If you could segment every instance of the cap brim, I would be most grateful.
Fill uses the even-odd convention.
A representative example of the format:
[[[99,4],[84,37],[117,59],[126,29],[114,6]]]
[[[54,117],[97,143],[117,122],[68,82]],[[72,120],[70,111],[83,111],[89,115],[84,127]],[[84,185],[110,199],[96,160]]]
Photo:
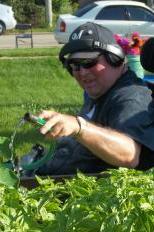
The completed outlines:
[[[93,59],[97,58],[100,54],[100,52],[74,52],[76,53],[72,53],[69,57],[68,59]]]

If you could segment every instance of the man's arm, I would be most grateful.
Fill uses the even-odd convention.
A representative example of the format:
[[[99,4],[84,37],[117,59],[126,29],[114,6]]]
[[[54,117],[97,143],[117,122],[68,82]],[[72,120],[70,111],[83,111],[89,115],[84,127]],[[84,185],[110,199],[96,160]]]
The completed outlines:
[[[60,114],[56,112],[46,111],[42,111],[44,112],[38,116],[47,119],[47,123],[40,130],[41,133],[46,135],[46,137],[51,138],[58,138],[64,136],[75,136],[78,141],[87,148],[95,155],[106,162],[115,166],[121,166],[130,168],[134,168],[138,165],[139,161],[139,157],[141,150],[141,145],[136,142],[128,136],[120,132],[114,130],[110,128],[103,128],[102,126],[91,123],[80,117],[77,118],[73,116],[68,115]]]
[[[103,127],[90,123],[86,121],[82,121],[84,122],[81,122],[82,127],[80,132],[77,138],[78,141],[85,146],[94,154],[103,160],[115,166],[122,166],[130,168],[134,168],[138,165],[139,161],[139,157],[141,150],[141,145],[136,142],[131,138],[123,133],[117,131],[110,128],[107,128]]]

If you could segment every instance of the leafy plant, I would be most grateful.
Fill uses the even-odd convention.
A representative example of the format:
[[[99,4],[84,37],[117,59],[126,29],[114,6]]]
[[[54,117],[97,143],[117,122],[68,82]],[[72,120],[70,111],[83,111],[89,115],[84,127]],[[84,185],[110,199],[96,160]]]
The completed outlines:
[[[10,139],[6,137],[1,137],[0,135],[0,162],[4,161],[6,157],[6,161],[7,160],[9,159],[11,154],[10,153],[9,147]]]
[[[0,200],[1,207],[0,208],[0,231],[7,231],[11,232],[15,231],[26,232],[30,231],[45,232],[98,232],[107,232],[111,231],[120,232],[154,232],[154,169],[144,172],[122,168],[115,170],[110,170],[101,175],[105,176],[98,179],[92,176],[87,176],[80,173],[72,179],[69,179],[62,182],[56,182],[50,178],[42,179],[36,176],[39,186],[33,189],[29,190],[22,187],[14,188],[0,184],[0,191],[1,195]]]
[[[107,232],[111,231],[122,232],[129,231],[147,231],[152,232],[154,229],[154,170],[146,173],[133,170],[129,170],[121,167],[119,170],[111,170],[107,172],[111,177],[98,179],[97,181],[94,177],[87,177],[82,175],[78,175],[78,178],[71,181],[66,181],[66,186],[67,192],[70,196],[65,203],[63,210],[56,215],[55,228],[54,224],[50,227],[59,232],[62,227],[64,232],[73,231],[82,231],[86,232],[99,231]],[[59,229],[56,230],[57,226]]]

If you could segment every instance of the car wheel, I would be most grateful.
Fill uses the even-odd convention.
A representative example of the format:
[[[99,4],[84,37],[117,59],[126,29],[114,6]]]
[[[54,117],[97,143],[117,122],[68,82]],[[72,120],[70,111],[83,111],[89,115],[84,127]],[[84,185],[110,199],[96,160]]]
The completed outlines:
[[[2,22],[0,22],[0,35],[4,34],[4,33],[6,30],[5,24]]]

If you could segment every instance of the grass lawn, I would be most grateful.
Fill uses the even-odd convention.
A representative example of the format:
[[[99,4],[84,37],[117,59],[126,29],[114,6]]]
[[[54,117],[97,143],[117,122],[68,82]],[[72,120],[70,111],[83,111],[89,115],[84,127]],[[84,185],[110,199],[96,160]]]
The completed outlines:
[[[0,52],[0,57],[28,57],[45,56],[58,56],[59,50],[60,52],[60,47],[54,47],[50,48],[25,48],[27,49],[23,48],[7,49],[1,49]]]
[[[1,57],[5,56],[5,59],[0,59],[0,84],[1,88],[0,97],[0,113],[1,111],[0,120],[0,136],[10,137],[19,121],[26,112],[38,113],[41,109],[53,109],[62,112],[75,114],[80,108],[82,101],[82,91],[73,78],[69,75],[67,71],[63,69],[57,57],[59,49],[34,49],[22,49],[6,50],[0,51],[0,55]],[[18,155],[24,154],[29,151],[32,144],[39,142],[43,144],[50,143],[47,141],[40,135],[37,129],[28,123],[19,129],[15,141],[15,145]],[[46,54],[47,57],[40,56]],[[24,57],[20,57],[22,53]],[[13,59],[10,59],[11,55]]]

